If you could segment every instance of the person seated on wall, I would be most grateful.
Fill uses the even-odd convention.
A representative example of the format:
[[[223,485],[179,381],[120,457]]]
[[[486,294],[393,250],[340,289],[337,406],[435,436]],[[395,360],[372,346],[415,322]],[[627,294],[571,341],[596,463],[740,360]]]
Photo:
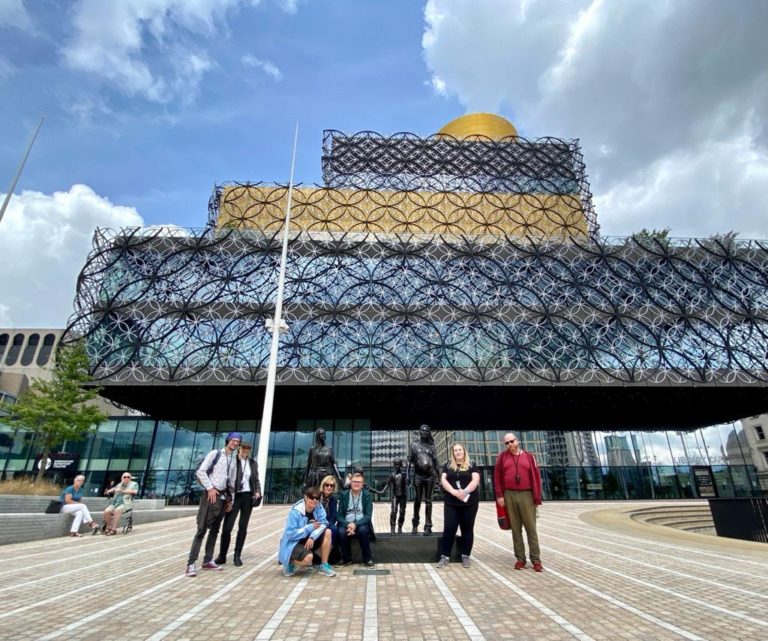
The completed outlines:
[[[363,562],[368,567],[374,567],[370,546],[370,542],[375,538],[372,525],[373,502],[371,493],[364,489],[364,475],[360,472],[354,472],[350,480],[350,489],[343,492],[339,500],[336,524],[342,556],[340,565],[345,566],[351,564],[351,538],[356,538],[360,544]]]
[[[327,475],[321,480],[320,489],[320,502],[326,513],[327,520],[332,537],[331,562],[338,560],[339,556],[338,548],[339,544],[338,532],[334,526],[336,522],[338,503],[338,499],[335,494],[337,490],[337,479],[332,475]]]
[[[320,489],[314,486],[305,488],[304,497],[292,505],[287,518],[285,530],[281,538],[278,555],[279,561],[283,566],[283,575],[287,577],[293,576],[298,568],[306,570],[312,567],[314,555],[319,553],[321,562],[317,571],[324,576],[333,577],[336,573],[328,562],[331,546],[332,536],[329,528],[325,510],[320,502]]]
[[[132,480],[132,476],[128,471],[122,474],[120,483],[106,490],[105,494],[114,496],[112,502],[108,505],[104,511],[105,535],[112,535],[117,534],[117,530],[123,513],[128,510],[132,509],[134,496],[138,493],[138,484]]]
[[[62,503],[61,513],[70,514],[74,515],[69,535],[73,537],[80,537],[79,530],[82,522],[97,530],[98,525],[94,522],[86,505],[82,503],[83,491],[83,486],[85,479],[85,475],[77,475],[74,480],[73,484],[63,489],[59,498]]]

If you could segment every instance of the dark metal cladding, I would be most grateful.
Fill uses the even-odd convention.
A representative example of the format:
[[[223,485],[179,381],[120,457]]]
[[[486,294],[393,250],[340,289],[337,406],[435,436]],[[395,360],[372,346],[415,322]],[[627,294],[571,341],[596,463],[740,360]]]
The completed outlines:
[[[502,143],[366,133],[353,136],[326,132],[323,163],[326,184],[296,200],[311,210],[311,222],[290,232],[284,313],[289,329],[281,338],[277,383],[289,389],[292,402],[275,410],[288,423],[305,411],[320,412],[330,404],[370,416],[390,426],[421,421],[483,428],[514,425],[553,429],[690,428],[768,411],[768,244],[729,237],[677,240],[642,235],[626,238],[600,238],[577,143],[550,139]],[[93,249],[82,272],[66,337],[85,336],[95,378],[106,396],[159,417],[188,413],[202,419],[215,406],[216,417],[252,415],[266,378],[269,349],[265,320],[273,315],[283,225],[263,213],[285,194],[285,186],[237,186],[253,212],[219,226],[220,206],[232,186],[217,186],[211,200],[209,227],[203,230],[149,228],[96,232]],[[586,225],[576,232],[571,217],[558,235],[554,213],[538,235],[503,234],[504,224],[484,221],[490,210],[479,205],[465,206],[464,196],[492,199],[499,192],[527,194],[533,190],[556,198],[577,196]],[[495,233],[462,233],[452,209],[437,212],[452,221],[451,233],[382,233],[381,215],[409,224],[415,195],[440,190],[471,224]],[[355,233],[338,231],[339,211],[389,188],[404,197],[388,199],[380,211],[365,210],[355,221]],[[320,197],[343,203],[337,208],[317,205]]]

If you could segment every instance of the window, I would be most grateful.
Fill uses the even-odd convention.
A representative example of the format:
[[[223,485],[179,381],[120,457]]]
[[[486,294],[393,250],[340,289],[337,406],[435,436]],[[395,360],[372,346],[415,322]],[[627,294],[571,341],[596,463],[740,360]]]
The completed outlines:
[[[0,362],[4,354],[9,341],[9,334],[5,333],[0,334]]]
[[[13,339],[10,349],[9,348],[5,362],[5,366],[11,366],[15,365],[23,343],[24,339],[24,334],[16,334]]]
[[[22,366],[29,366],[32,362],[40,340],[39,334],[35,333],[30,335],[27,341],[27,344],[23,352],[20,362]]]
[[[766,464],[768,464],[768,451],[764,451],[763,454]]]
[[[38,354],[36,364],[41,367],[45,366],[48,362],[55,342],[55,334],[47,334],[44,339],[43,344]]]
[[[754,428],[756,435],[758,440],[765,440],[765,435],[764,431],[763,426],[759,425],[755,425]]]

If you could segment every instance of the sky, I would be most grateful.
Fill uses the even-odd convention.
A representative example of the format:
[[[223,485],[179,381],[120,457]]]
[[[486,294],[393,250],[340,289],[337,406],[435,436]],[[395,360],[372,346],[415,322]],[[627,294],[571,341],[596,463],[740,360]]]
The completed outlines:
[[[512,121],[522,136],[580,138],[602,234],[619,237],[640,230],[670,228],[670,235],[703,237],[734,230],[743,238],[768,238],[768,37],[768,1],[750,0],[728,3],[718,0],[428,0],[0,0],[0,192],[4,195],[40,116],[46,119],[0,228],[0,327],[63,327],[72,312],[77,276],[90,249],[94,229],[142,225],[204,226],[213,185],[227,181],[288,182],[294,125],[300,123],[296,181],[319,183],[322,130],[434,133],[455,117],[478,110],[497,113]]]

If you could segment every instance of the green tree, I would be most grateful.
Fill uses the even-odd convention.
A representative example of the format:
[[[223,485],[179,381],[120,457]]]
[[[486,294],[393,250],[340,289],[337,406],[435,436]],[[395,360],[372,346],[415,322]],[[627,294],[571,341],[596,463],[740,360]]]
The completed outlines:
[[[656,229],[649,230],[645,228],[633,233],[630,238],[640,241],[651,241],[656,240],[662,243],[668,242],[669,238],[670,228]]]
[[[6,404],[2,407],[9,415],[0,417],[0,421],[16,429],[20,428],[36,434],[43,462],[49,457],[54,446],[66,440],[81,440],[108,416],[90,402],[98,396],[98,388],[84,388],[92,380],[88,370],[88,359],[83,342],[79,342],[69,346],[63,346],[58,349],[51,380],[36,378],[20,396],[15,404]],[[41,464],[36,481],[41,480],[45,472],[45,465]]]

